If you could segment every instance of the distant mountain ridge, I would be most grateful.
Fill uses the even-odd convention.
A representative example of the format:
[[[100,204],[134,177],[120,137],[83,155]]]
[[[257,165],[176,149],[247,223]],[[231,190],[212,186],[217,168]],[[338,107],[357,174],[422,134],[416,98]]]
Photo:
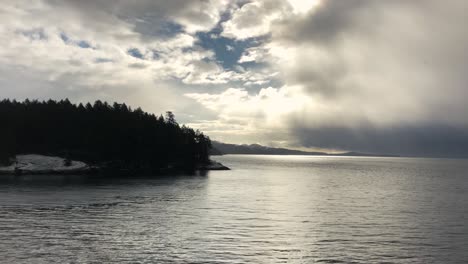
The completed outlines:
[[[335,154],[331,154],[324,152],[312,152],[296,150],[289,149],[283,148],[278,148],[268,147],[257,144],[249,144],[251,145],[244,144],[240,145],[236,144],[229,144],[216,141],[212,141],[212,146],[211,155],[236,154],[268,155],[316,155],[339,156],[365,156],[388,157],[399,157],[395,155],[376,154],[372,154],[355,152],[348,152]]]

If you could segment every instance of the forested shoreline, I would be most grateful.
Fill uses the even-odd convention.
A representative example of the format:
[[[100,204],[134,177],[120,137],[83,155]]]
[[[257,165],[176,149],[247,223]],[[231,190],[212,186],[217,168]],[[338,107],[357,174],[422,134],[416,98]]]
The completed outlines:
[[[192,168],[209,162],[210,139],[201,132],[177,123],[172,112],[167,112],[164,117],[145,112],[140,108],[133,109],[122,102],[110,104],[98,100],[92,104],[73,104],[67,99],[59,101],[50,100],[46,101],[28,100],[21,102],[5,99],[0,102],[0,163],[5,164],[11,163],[15,155],[31,153],[49,155],[55,155],[71,159],[81,160],[93,164],[104,165],[108,167],[145,170],[155,170],[169,168]]]

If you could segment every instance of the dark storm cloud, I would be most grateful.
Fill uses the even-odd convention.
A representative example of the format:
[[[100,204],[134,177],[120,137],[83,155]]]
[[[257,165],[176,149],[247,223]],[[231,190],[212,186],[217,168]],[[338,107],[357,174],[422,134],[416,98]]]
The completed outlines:
[[[273,39],[282,45],[295,48],[296,61],[283,68],[283,76],[288,84],[301,85],[305,93],[313,98],[313,102],[326,107],[315,113],[313,106],[306,112],[290,114],[290,118],[299,120],[290,125],[290,129],[302,146],[339,149],[379,153],[383,152],[406,155],[439,156],[468,156],[468,111],[466,107],[468,95],[468,78],[466,72],[468,61],[466,46],[468,42],[468,31],[463,26],[468,6],[467,1],[412,1],[326,0],[315,10],[302,17],[283,20],[273,32]]]
[[[306,16],[302,16],[291,19],[286,19],[279,22],[275,25],[277,28],[275,33],[277,38],[283,40],[298,44],[302,42],[313,41],[317,43],[328,43],[339,40],[338,37],[349,28],[358,22],[359,16],[365,15],[366,12],[372,12],[372,6],[374,1],[362,0],[349,0],[343,1],[332,0],[330,1],[323,1],[317,9],[316,12],[310,13]]]
[[[305,91],[313,95],[318,95],[329,98],[338,97],[342,94],[341,88],[338,84],[346,75],[348,70],[346,68],[343,64],[339,62],[340,58],[336,57],[334,63],[325,65],[310,65],[306,67],[303,62],[299,62],[292,70],[289,74],[288,78],[290,84],[298,84],[303,85]]]
[[[386,89],[406,89],[426,97],[425,93],[431,95],[450,93],[468,95],[466,87],[468,80],[465,70],[468,66],[468,53],[464,50],[468,39],[468,32],[463,25],[467,7],[466,1],[454,0],[445,2],[430,0],[422,2],[397,0],[391,1],[353,0],[346,1],[331,0],[325,1],[314,11],[306,15],[283,20],[273,30],[274,41],[285,42],[285,45],[304,47],[299,49],[298,61],[284,74],[291,84],[303,84],[307,91],[327,96],[345,94],[349,91],[354,91],[351,86],[374,86],[373,90]],[[390,84],[395,88],[385,87],[378,83],[356,83],[357,76],[371,77]],[[423,87],[422,81],[416,79],[422,76],[426,79]],[[344,79],[348,80],[345,88],[341,82]],[[391,77],[392,84],[385,77]]]
[[[369,153],[382,154],[392,154],[410,156],[451,157],[468,157],[468,130],[463,128],[455,128],[450,125],[428,125],[401,126],[381,128],[377,128],[370,125],[362,125],[357,128],[351,129],[347,127],[333,126],[335,127],[305,128],[301,126],[297,126],[293,131],[294,136],[298,137],[298,143],[303,146],[310,147],[317,147],[333,149],[350,150]]]

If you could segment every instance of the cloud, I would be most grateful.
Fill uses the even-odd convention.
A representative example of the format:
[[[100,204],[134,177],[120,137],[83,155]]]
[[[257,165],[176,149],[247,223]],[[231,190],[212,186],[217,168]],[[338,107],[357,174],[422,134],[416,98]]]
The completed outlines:
[[[365,18],[374,11],[378,11],[378,4],[368,0],[352,0],[342,1],[332,0],[330,1],[325,1],[315,6],[313,12],[305,13],[294,16],[287,16],[280,20],[273,22],[276,23],[272,27],[272,32],[276,40],[290,41],[291,44],[305,43],[313,41],[316,44],[321,43],[325,44],[339,40],[343,33],[347,32],[347,29],[351,29],[361,23],[364,27],[369,25]]]
[[[222,92],[217,94],[203,93],[188,93],[184,96],[194,99],[202,105],[211,110],[217,113],[217,122],[206,123],[205,121],[197,122],[193,122],[197,127],[201,126],[210,134],[216,138],[222,139],[226,139],[232,142],[242,143],[246,137],[258,140],[267,138],[269,142],[274,142],[278,139],[285,133],[284,121],[290,114],[300,110],[308,103],[307,98],[299,97],[292,87],[288,87],[277,88],[269,87],[260,89],[258,93],[250,94],[246,89],[240,88],[229,88]],[[219,128],[225,127],[224,131]]]
[[[210,30],[217,22],[226,5],[223,1],[139,1],[132,4],[126,1],[115,2],[99,1],[17,1],[3,4],[0,10],[0,28],[2,47],[0,47],[0,62],[3,70],[0,74],[0,82],[6,85],[0,90],[1,96],[21,99],[26,97],[43,99],[67,97],[76,101],[101,99],[131,101],[136,105],[144,105],[148,111],[164,111],[166,106],[172,109],[185,107],[175,102],[184,102],[192,105],[178,91],[183,89],[177,82],[190,74],[193,69],[191,65],[207,59],[212,60],[215,53],[197,46],[195,31]],[[144,92],[149,94],[142,97],[155,99],[151,103],[146,100],[138,101],[136,95]],[[168,29],[168,24],[175,25],[170,32],[160,32]],[[142,23],[149,25],[154,31],[142,27]]]
[[[208,31],[218,23],[221,14],[228,6],[227,1],[219,0],[190,1],[182,0],[174,0],[168,1],[154,0],[126,1],[111,2],[104,0],[85,1],[64,0],[66,1],[48,0],[45,4],[56,10],[64,11],[78,19],[84,22],[89,21],[85,24],[91,27],[93,32],[108,31],[115,23],[132,25],[140,37],[158,37],[165,36],[164,31],[172,24],[176,29],[179,24],[185,32],[193,33],[197,31]]]
[[[280,144],[286,146],[382,152],[400,152],[408,155],[425,153],[430,155],[457,154],[468,148],[465,137],[468,130],[467,85],[468,54],[465,50],[468,38],[464,25],[467,2],[460,0],[445,1],[429,0],[421,2],[407,1],[338,0],[196,1],[95,1],[49,0],[33,1],[3,2],[0,12],[0,96],[12,98],[69,98],[73,101],[91,101],[97,99],[124,101],[157,113],[172,110],[184,121],[204,130],[215,139],[238,143]]]
[[[264,47],[253,47],[245,50],[240,58],[239,57],[238,63],[255,62],[264,62],[268,60],[269,55],[268,51],[269,50]]]
[[[430,1],[418,2],[404,1],[330,0],[323,1],[307,12],[295,15],[279,16],[275,19],[268,20],[269,15],[280,10],[259,12],[256,20],[233,27],[225,23],[225,34],[242,38],[265,34],[272,36],[260,46],[246,50],[240,59],[240,63],[263,61],[280,73],[279,77],[285,86],[297,86],[296,95],[309,102],[296,111],[286,114],[284,128],[290,131],[288,140],[292,145],[295,140],[301,146],[350,150],[402,152],[406,155],[417,154],[436,155],[460,153],[450,141],[458,142],[460,149],[468,149],[465,138],[468,125],[466,102],[468,79],[464,71],[468,66],[465,48],[468,38],[468,33],[463,27],[464,11],[468,7],[465,1]],[[243,32],[234,32],[233,28],[249,30],[249,25],[261,25],[262,31],[251,30],[246,36]],[[232,23],[236,22],[234,13]],[[243,6],[238,12],[242,13]]]
[[[451,157],[468,157],[468,130],[442,124],[416,125],[402,125],[391,127],[375,127],[370,124],[362,124],[354,129],[344,126],[337,125],[328,127],[306,128],[300,125],[294,127],[293,136],[298,139],[297,143],[299,146],[329,149],[354,150],[369,153],[381,153],[410,156]]]
[[[468,96],[466,86],[468,79],[462,70],[468,66],[465,44],[468,40],[468,33],[459,25],[464,16],[462,10],[466,3],[459,1],[452,1],[448,4],[442,4],[438,1],[426,1],[424,5],[403,1],[388,2],[362,1],[328,1],[307,17],[290,22],[286,30],[279,28],[278,32],[273,32],[277,45],[284,48],[293,47],[287,60],[280,60],[284,80],[289,84],[302,85],[307,94],[330,104],[337,104],[360,116],[360,120],[367,120],[373,123],[391,125],[402,122],[415,123],[448,123],[459,126],[467,126],[465,102],[458,98]],[[345,7],[354,4],[352,8]]]
[[[273,21],[280,19],[292,12],[291,6],[287,2],[279,0],[268,0],[264,1],[253,1],[245,4],[232,11],[232,18],[222,24],[223,28],[223,36],[230,38],[240,39],[240,40],[269,34],[271,30],[270,27]]]

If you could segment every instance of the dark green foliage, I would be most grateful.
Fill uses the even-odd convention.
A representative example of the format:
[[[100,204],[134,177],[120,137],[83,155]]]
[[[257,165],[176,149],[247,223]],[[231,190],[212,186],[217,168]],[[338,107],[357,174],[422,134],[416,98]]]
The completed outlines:
[[[114,103],[112,106],[105,102],[97,101],[93,104],[76,105],[67,100],[57,101],[50,100],[46,102],[31,101],[17,102],[3,99],[0,103],[0,162],[6,162],[16,154],[25,153],[51,154],[65,156],[71,159],[77,159],[93,163],[101,163],[110,162],[132,167],[158,169],[170,166],[181,167],[189,167],[209,160],[208,151],[211,146],[210,139],[202,133],[184,126],[179,126],[171,112],[167,113],[168,120],[145,112],[139,108],[133,110],[125,104]]]

